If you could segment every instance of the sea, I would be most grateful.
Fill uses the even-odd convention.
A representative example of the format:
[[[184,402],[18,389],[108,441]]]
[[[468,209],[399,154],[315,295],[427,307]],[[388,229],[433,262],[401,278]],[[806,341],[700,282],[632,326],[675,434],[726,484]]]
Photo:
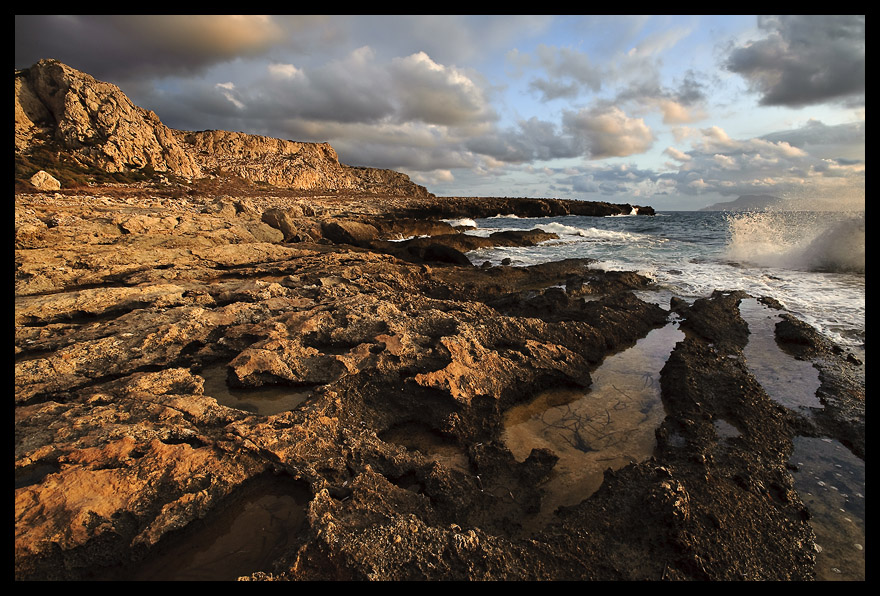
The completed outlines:
[[[536,218],[504,216],[446,221],[467,227],[466,234],[485,235],[504,230],[541,230],[555,233],[559,238],[531,247],[482,249],[467,254],[473,264],[525,266],[571,258],[587,258],[594,269],[636,271],[653,280],[655,289],[637,292],[640,298],[668,309],[673,296],[690,302],[718,291],[744,290],[752,297],[741,301],[740,310],[752,333],[743,355],[751,371],[772,399],[796,411],[823,407],[814,394],[820,382],[815,368],[780,351],[772,336],[777,314],[756,298],[773,297],[788,311],[855,356],[865,365],[865,212],[773,211],[732,212],[712,211],[662,211],[650,216],[636,214],[606,217],[573,216]],[[675,343],[684,337],[671,316],[669,323],[620,353],[608,357],[592,375],[594,381],[587,393],[545,392],[506,413],[503,440],[516,458],[523,461],[534,447],[549,447],[561,458],[547,484],[538,524],[551,517],[555,506],[575,504],[597,490],[607,467],[617,468],[652,455],[655,428],[663,419],[658,374]],[[819,580],[865,580],[865,463],[832,438],[797,437],[790,462],[796,488],[811,511],[817,555],[816,575]],[[737,430],[720,419],[716,423],[719,437],[736,436]],[[573,444],[590,443],[589,450],[572,449]]]
[[[636,271],[654,280],[658,290],[643,299],[652,300],[667,308],[672,295],[687,300],[708,296],[715,290],[744,290],[756,298],[766,296],[777,299],[790,312],[845,348],[864,352],[865,333],[865,216],[862,212],[774,211],[734,212],[711,211],[661,211],[652,216],[634,214],[608,217],[573,216],[534,218],[507,216],[449,221],[454,225],[472,226],[469,234],[488,235],[496,231],[539,229],[557,234],[559,238],[533,247],[484,249],[467,254],[474,265],[507,263],[522,266],[570,258],[594,258],[594,269]]]

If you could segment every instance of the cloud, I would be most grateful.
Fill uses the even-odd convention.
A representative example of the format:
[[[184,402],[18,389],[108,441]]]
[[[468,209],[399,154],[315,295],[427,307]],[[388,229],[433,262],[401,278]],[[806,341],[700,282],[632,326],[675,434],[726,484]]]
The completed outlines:
[[[699,130],[699,135],[691,134],[692,148],[686,152],[673,147],[666,148],[665,153],[678,161],[677,171],[661,175],[666,179],[674,182],[677,189],[684,194],[718,193],[729,196],[767,192],[781,196],[789,194],[801,196],[806,194],[834,196],[840,193],[850,195],[854,192],[864,194],[864,163],[822,158],[807,151],[808,139],[818,140],[824,129],[821,123],[811,122],[807,126],[791,131],[785,131],[759,138],[733,139],[721,127],[711,127]],[[785,139],[799,139],[803,147],[797,147]],[[842,127],[858,137],[851,127]],[[826,126],[841,134],[844,130]]]
[[[541,78],[537,78],[530,81],[529,86],[530,90],[539,94],[542,101],[550,101],[556,99],[575,99],[581,92],[581,85],[576,82],[568,81],[553,80]]]
[[[664,124],[677,124],[690,123],[702,120],[706,118],[706,113],[701,107],[695,108],[686,106],[676,101],[669,99],[661,98],[656,100],[656,104],[663,117]]]
[[[619,108],[612,106],[598,106],[575,111],[563,110],[560,124],[533,117],[519,121],[516,126],[503,130],[494,129],[466,140],[464,145],[473,153],[511,164],[581,157],[593,160],[615,157],[623,157],[646,152],[654,143],[654,135],[643,119],[629,117]]]
[[[469,76],[459,69],[435,63],[425,52],[419,52],[406,57],[394,59],[391,64],[390,74],[394,99],[398,106],[398,118],[402,120],[417,120],[432,124],[451,126],[463,126],[484,123],[496,118],[481,87]]]
[[[231,82],[224,83],[219,83],[214,86],[221,90],[221,94],[231,103],[240,110],[245,109],[246,105],[235,96],[235,85]]]
[[[529,66],[543,68],[543,75],[532,78],[528,84],[528,89],[537,94],[542,102],[561,99],[572,100],[586,94],[615,93],[613,99],[604,99],[604,103],[644,112],[656,111],[661,114],[665,124],[681,124],[695,122],[707,118],[705,85],[699,80],[700,76],[693,70],[686,71],[677,87],[669,87],[661,84],[662,61],[658,55],[675,45],[691,32],[685,28],[675,28],[649,35],[629,51],[619,53],[601,65],[595,64],[586,53],[571,48],[540,45],[535,49],[535,61],[517,51],[508,53],[507,61],[519,69]]]
[[[692,145],[689,149],[668,147],[662,152],[674,160],[667,163],[664,172],[631,164],[605,164],[594,162],[557,171],[554,188],[564,193],[591,195],[639,197],[642,204],[649,204],[664,197],[714,197],[708,202],[717,202],[722,197],[734,197],[746,194],[772,194],[783,198],[818,199],[846,199],[849,206],[864,201],[865,161],[822,158],[806,150],[811,147],[823,147],[822,138],[834,138],[858,143],[860,126],[827,126],[813,120],[801,128],[775,133],[766,137],[739,139],[732,137],[722,128],[687,129],[690,134],[681,136]],[[793,146],[796,139],[802,147]]]
[[[642,169],[632,164],[596,165],[591,164],[568,172],[566,176],[557,183],[560,188],[566,186],[570,187],[570,192],[593,194],[599,194],[607,196],[625,195],[629,197],[636,196],[649,196],[662,190],[658,184],[660,177],[652,170]]]
[[[559,159],[581,157],[594,160],[612,157],[622,157],[646,152],[652,146],[654,139],[652,131],[641,118],[631,118],[615,106],[600,106],[576,111],[567,110],[563,112],[561,125],[534,117],[519,121],[516,127],[501,131],[496,130],[468,139],[465,146],[471,151],[507,163],[526,163]]]
[[[817,157],[848,161],[863,162],[866,156],[865,152],[866,134],[864,121],[829,126],[815,119],[811,119],[803,126],[799,128],[771,133],[760,138],[772,142],[786,142],[793,146],[804,150]]]
[[[652,146],[654,139],[652,131],[641,118],[630,118],[617,106],[577,110],[577,112],[566,112],[563,116],[563,126],[571,134],[584,143],[587,156],[592,159],[600,159],[610,157],[622,157],[646,152]]]
[[[313,67],[301,67],[286,63],[271,63],[256,71],[242,74],[244,82],[238,85],[238,98],[250,108],[246,115],[252,126],[269,126],[288,120],[310,120],[334,123],[376,123],[392,117],[396,111],[393,94],[390,90],[392,81],[384,65],[377,62],[370,47],[362,46],[337,59],[330,60]],[[178,94],[179,99],[193,92],[183,87]],[[192,80],[185,84],[191,87],[200,85],[200,80]]]
[[[865,81],[865,15],[802,15],[789,16],[759,17],[759,28],[767,34],[765,38],[747,43],[730,51],[726,64],[728,69],[745,77],[749,82],[753,91],[761,93],[761,105],[797,107],[833,101],[845,101],[857,105],[864,105]]]
[[[475,153],[492,158],[504,163],[527,163],[583,156],[584,144],[577,138],[560,130],[556,124],[533,117],[519,122],[516,127],[502,131],[494,131],[468,139],[466,143],[467,148]]]
[[[116,78],[169,75],[200,72],[212,65],[238,58],[262,55],[284,39],[284,31],[272,17],[264,15],[17,15],[15,19],[16,67],[28,66],[42,58],[55,58],[99,78]]]
[[[692,158],[685,153],[673,147],[669,147],[663,151],[667,154],[674,159],[681,162],[690,161]]]
[[[630,104],[639,112],[657,112],[661,114],[663,123],[672,125],[693,123],[708,118],[705,105],[706,99],[703,89],[703,85],[696,81],[694,73],[689,71],[677,89],[662,87],[657,79],[649,80],[643,80],[620,91],[613,102],[618,105]]]
[[[271,63],[266,67],[271,77],[282,79],[291,79],[304,76],[302,71],[292,64]]]
[[[548,75],[546,78],[541,77],[533,79],[530,84],[530,89],[541,92],[543,101],[564,97],[576,97],[582,88],[597,92],[602,88],[603,69],[599,66],[593,64],[587,54],[568,48],[559,48],[540,44],[536,50],[538,62]]]

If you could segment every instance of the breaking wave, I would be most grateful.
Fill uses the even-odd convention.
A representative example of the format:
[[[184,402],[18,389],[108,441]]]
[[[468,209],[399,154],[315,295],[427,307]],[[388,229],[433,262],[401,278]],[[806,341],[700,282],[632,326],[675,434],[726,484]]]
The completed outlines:
[[[537,224],[534,229],[540,229],[549,233],[555,233],[561,237],[568,236],[576,236],[582,239],[598,241],[619,241],[636,240],[642,236],[634,233],[603,229],[599,229],[594,227],[578,227],[555,222]]]
[[[731,260],[759,266],[787,268],[799,270],[865,274],[865,213],[852,214],[821,212],[800,212],[764,211],[731,214],[727,216],[730,236],[725,255]]]
[[[449,224],[454,227],[461,227],[476,228],[477,226],[476,222],[470,218],[459,218],[455,219],[448,219],[440,220]]]

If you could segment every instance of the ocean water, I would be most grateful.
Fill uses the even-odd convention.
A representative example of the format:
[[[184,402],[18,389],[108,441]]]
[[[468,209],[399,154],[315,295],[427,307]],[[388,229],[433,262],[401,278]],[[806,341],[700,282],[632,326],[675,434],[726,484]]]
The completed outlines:
[[[467,253],[473,264],[499,264],[510,258],[510,264],[523,266],[569,258],[592,258],[596,269],[637,271],[653,279],[660,289],[639,297],[668,307],[671,295],[690,300],[710,295],[713,290],[743,290],[756,297],[769,296],[778,300],[791,312],[834,341],[850,349],[863,352],[865,336],[865,212],[851,213],[773,211],[753,212],[666,212],[646,216],[519,218],[506,216],[451,222],[475,227],[468,234],[487,235],[495,231],[540,229],[558,234],[559,239],[528,248],[498,248]]]

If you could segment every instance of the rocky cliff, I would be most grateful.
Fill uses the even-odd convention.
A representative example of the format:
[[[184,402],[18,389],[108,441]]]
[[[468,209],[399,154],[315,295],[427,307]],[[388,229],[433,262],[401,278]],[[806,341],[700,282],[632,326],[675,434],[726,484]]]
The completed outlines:
[[[229,175],[284,188],[364,192],[395,195],[428,196],[427,190],[411,181],[406,175],[390,170],[354,167],[341,164],[335,151],[328,143],[303,143],[226,131],[178,132],[164,125],[155,113],[136,106],[117,86],[103,82],[55,60],[42,60],[29,68],[15,73],[15,147],[18,176],[28,178],[41,168],[61,179],[72,176],[71,172],[82,174],[98,172],[150,175],[161,172],[189,178]]]

